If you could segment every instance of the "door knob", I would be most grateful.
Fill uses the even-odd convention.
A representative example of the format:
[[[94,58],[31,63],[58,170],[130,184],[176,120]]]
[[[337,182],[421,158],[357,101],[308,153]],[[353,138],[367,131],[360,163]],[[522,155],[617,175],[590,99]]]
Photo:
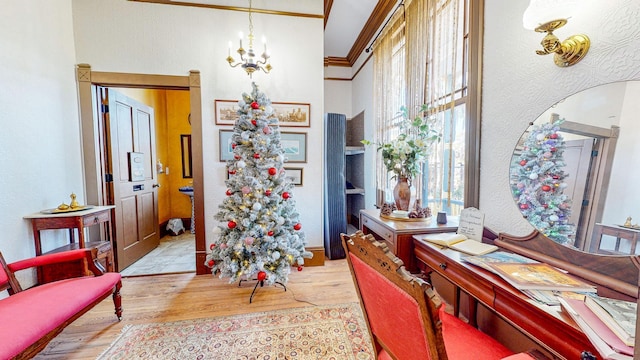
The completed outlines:
[[[158,184],[153,184],[153,188],[158,188],[161,186]]]

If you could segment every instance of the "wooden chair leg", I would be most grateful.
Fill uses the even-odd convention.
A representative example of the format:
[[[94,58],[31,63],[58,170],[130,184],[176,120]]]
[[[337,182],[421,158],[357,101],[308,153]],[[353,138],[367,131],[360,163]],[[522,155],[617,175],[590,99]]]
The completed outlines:
[[[122,311],[123,311],[121,303],[122,303],[121,295],[120,290],[122,285],[120,280],[115,286],[115,288],[112,296],[115,308],[115,313],[119,321],[122,319]]]

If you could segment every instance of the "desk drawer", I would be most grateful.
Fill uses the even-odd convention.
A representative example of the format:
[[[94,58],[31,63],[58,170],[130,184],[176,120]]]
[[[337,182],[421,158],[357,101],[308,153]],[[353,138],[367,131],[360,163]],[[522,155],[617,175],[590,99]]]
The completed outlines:
[[[98,213],[90,214],[83,217],[83,221],[85,226],[89,226],[100,223],[105,222],[110,220],[110,210],[109,210]]]
[[[362,226],[367,228],[370,232],[374,233],[381,239],[386,241],[390,247],[394,254],[396,254],[396,245],[394,239],[393,232],[390,230],[366,217],[363,217],[362,222]]]
[[[421,262],[434,271],[478,300],[488,306],[493,307],[495,293],[491,282],[486,281],[485,275],[483,275],[484,270],[481,269],[473,270],[466,268],[461,264],[448,258],[439,250],[434,249],[431,245],[418,244],[416,241],[415,254],[417,261]],[[454,250],[444,250],[448,252]]]

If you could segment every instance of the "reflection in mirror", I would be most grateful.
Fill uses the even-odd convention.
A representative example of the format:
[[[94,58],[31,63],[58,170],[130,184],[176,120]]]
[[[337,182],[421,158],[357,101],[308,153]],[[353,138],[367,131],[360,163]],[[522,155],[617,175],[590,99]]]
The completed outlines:
[[[192,160],[191,139],[191,135],[186,135],[182,134],[181,137],[181,142],[182,164],[182,170],[183,178],[192,178]]]
[[[640,80],[601,85],[570,96],[554,105],[535,120],[519,140],[511,160],[510,181],[513,196],[520,211],[534,227],[554,241],[586,251],[611,254],[637,253],[635,243],[640,237],[640,228],[637,224],[640,219],[640,188],[636,185],[640,180],[640,166],[635,166],[640,155],[640,145],[635,139],[636,134],[640,134],[640,122],[636,119],[640,111]]]

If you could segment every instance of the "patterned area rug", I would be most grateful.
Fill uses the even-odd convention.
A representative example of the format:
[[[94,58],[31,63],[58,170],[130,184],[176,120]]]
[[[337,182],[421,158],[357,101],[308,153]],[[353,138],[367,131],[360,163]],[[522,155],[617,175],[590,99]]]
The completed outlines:
[[[350,303],[330,306],[317,306],[222,317],[142,325],[131,325],[124,328],[120,337],[97,359],[236,359],[253,360],[315,359],[356,360],[375,359],[374,354],[362,313],[358,303]]]

